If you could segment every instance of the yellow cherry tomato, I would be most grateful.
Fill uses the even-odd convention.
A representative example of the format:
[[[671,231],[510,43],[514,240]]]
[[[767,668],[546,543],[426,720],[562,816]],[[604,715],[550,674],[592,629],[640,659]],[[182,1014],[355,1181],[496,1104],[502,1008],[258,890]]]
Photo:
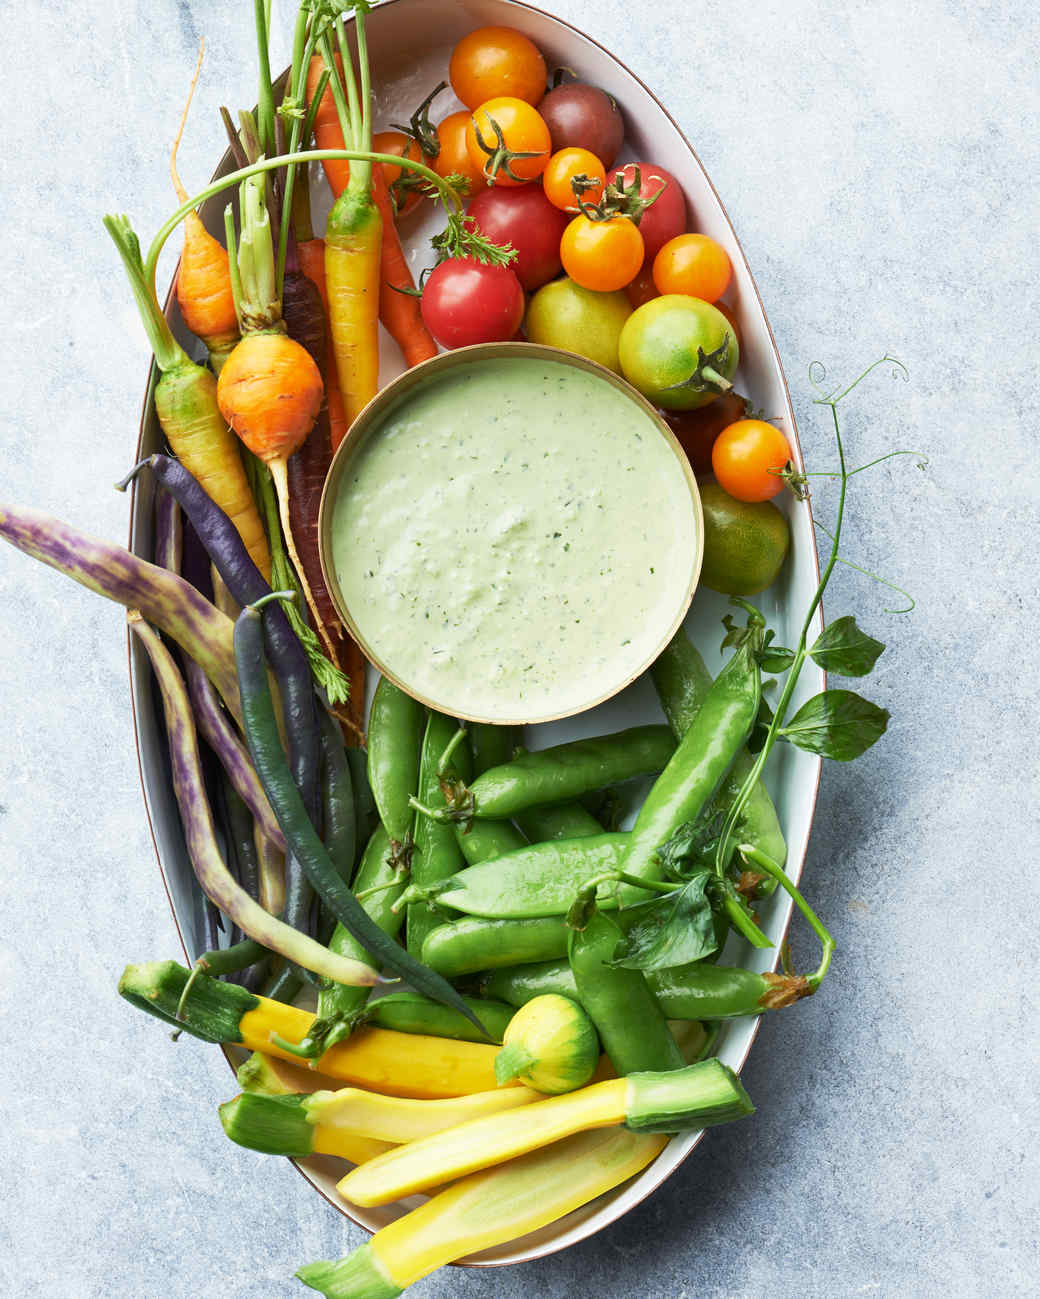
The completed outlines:
[[[676,236],[663,245],[653,260],[653,281],[661,294],[686,294],[714,304],[730,284],[732,269],[728,255],[719,244],[708,236],[696,232]]]
[[[624,288],[638,273],[643,262],[645,250],[642,235],[631,220],[618,216],[605,221],[593,221],[584,215],[579,215],[568,225],[561,242],[561,259],[568,276],[583,287],[601,292],[610,292]]]
[[[542,181],[546,196],[553,205],[565,211],[578,212],[579,207],[572,181],[580,177],[579,190],[583,201],[595,206],[602,195],[606,179],[605,168],[598,158],[588,150],[576,147],[568,147],[560,150],[551,156],[542,177]],[[594,182],[586,188],[584,180]]]
[[[480,168],[489,182],[505,187],[514,187],[538,178],[546,168],[551,152],[551,139],[548,127],[536,110],[521,99],[506,96],[488,100],[475,110],[467,128],[466,142],[471,164]]]
[[[529,38],[514,29],[498,26],[489,26],[472,31],[456,45],[450,58],[449,77],[453,89],[461,102],[472,110],[493,97],[512,96],[535,106],[546,93],[547,73],[544,58]]]

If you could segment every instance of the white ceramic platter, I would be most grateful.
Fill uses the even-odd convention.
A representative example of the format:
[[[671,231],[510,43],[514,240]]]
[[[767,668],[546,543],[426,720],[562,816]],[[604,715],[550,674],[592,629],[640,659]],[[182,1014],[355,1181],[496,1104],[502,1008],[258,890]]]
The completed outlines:
[[[690,228],[709,234],[726,248],[735,269],[729,296],[737,312],[742,335],[741,362],[736,388],[780,423],[801,466],[796,429],[779,357],[754,282],[721,202],[686,138],[647,88],[606,50],[565,22],[518,0],[389,0],[370,14],[368,31],[376,100],[375,129],[407,119],[414,107],[446,74],[451,47],[469,30],[494,23],[523,30],[543,52],[550,67],[565,66],[611,93],[622,107],[628,128],[621,160],[646,159],[670,170],[684,186],[690,212]],[[152,688],[147,658],[131,645],[131,684],[145,802],[171,907],[189,959],[204,949],[201,900],[187,855],[170,781],[165,735]],[[664,1181],[700,1140],[700,1133],[674,1138],[654,1164],[626,1185],[539,1232],[466,1260],[486,1267],[529,1260],[566,1247],[617,1220]],[[756,600],[782,644],[792,645],[819,577],[811,513],[785,493],[778,501],[787,512],[792,531],[792,552],[779,581]],[[816,800],[821,760],[789,746],[778,746],[766,774],[788,844],[788,870],[796,881],[802,868]],[[650,680],[642,677],[617,697],[585,714],[528,730],[523,741],[530,749],[662,718]],[[686,627],[713,670],[720,666],[721,617],[729,608],[725,598],[703,590],[696,594]],[[300,1170],[333,1205],[369,1230],[376,1230],[401,1212],[400,1206],[348,1210],[333,1188],[343,1166],[335,1160],[303,1160]],[[415,275],[430,261],[428,240],[443,224],[429,204],[404,223],[401,234]],[[152,557],[152,491],[146,475],[132,502],[131,545],[136,554]],[[726,1025],[719,1046],[720,1058],[738,1071],[748,1055],[758,1020],[740,1020]],[[777,946],[790,920],[791,904],[781,891],[762,907],[762,924]],[[765,970],[776,965],[778,947],[759,953],[732,939],[723,960]],[[151,383],[142,422],[139,456],[161,448],[162,440],[151,402]],[[809,662],[804,671],[795,705],[824,687],[823,673]],[[394,343],[382,337],[382,382],[395,377],[403,369]],[[313,168],[315,228],[319,230],[329,199],[318,167]],[[209,229],[222,233],[223,195],[202,210]],[[179,340],[192,347],[172,297],[167,311]],[[437,120],[461,106],[447,90],[436,100]],[[219,170],[231,170],[226,157]]]

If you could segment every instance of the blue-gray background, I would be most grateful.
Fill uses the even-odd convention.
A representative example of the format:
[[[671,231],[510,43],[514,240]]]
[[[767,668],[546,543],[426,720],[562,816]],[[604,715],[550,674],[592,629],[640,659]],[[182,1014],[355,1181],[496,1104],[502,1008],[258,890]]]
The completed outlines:
[[[732,0],[724,5],[555,0],[554,10],[600,39],[661,95],[696,147],[741,237],[778,340],[809,461],[824,468],[832,457],[824,413],[812,407],[806,367],[817,357],[846,379],[888,348],[911,366],[908,386],[880,372],[846,412],[847,435],[857,462],[902,446],[928,453],[927,471],[901,460],[856,479],[844,553],[913,591],[919,606],[906,618],[885,613],[899,598],[845,569],[836,580],[827,613],[852,611],[889,646],[867,690],[893,712],[888,736],[856,765],[827,767],[805,879],[840,944],[831,980],[819,997],[764,1022],[744,1078],[760,1109],[752,1121],[712,1134],[674,1178],[619,1226],[563,1255],[510,1272],[443,1272],[414,1287],[417,1299],[591,1296],[606,1299],[1014,1296],[1037,1293],[1037,1017],[1033,911],[1037,816],[1037,535],[1035,180],[1037,100],[1032,4],[935,0],[852,5],[806,0]],[[230,1092],[220,1053],[185,1039],[179,1046],[113,994],[122,964],[178,951],[143,814],[131,735],[122,612],[3,547],[0,551],[0,1008],[0,1092],[4,1108],[0,1294],[88,1299],[262,1299],[304,1292],[288,1277],[301,1261],[339,1254],[363,1238],[283,1164],[230,1146],[218,1131],[213,1107]],[[2,167],[7,236],[0,246],[7,362],[0,370],[4,497],[46,508],[101,536],[124,537],[127,502],[106,487],[126,470],[136,426],[147,350],[100,214],[124,208],[150,233],[172,206],[164,158],[201,32],[210,48],[181,162],[186,177],[205,177],[222,148],[216,105],[249,101],[253,76],[251,5],[176,0],[0,5],[0,31],[9,54]]]

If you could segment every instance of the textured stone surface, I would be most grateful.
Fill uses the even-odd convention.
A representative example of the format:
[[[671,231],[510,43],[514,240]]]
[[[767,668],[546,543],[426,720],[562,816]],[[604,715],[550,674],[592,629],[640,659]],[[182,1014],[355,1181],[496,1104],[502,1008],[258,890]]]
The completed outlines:
[[[1038,506],[1035,467],[1035,327],[1035,234],[1027,178],[1037,161],[1033,6],[943,0],[851,6],[795,0],[739,0],[719,10],[665,0],[650,8],[606,0],[553,0],[556,10],[602,40],[660,93],[695,144],[740,234],[778,339],[810,461],[830,459],[825,418],[813,408],[805,369],[817,357],[842,379],[888,348],[912,367],[909,386],[880,373],[845,418],[856,462],[905,446],[929,455],[927,471],[898,460],[856,480],[845,553],[913,591],[919,605],[908,618],[884,613],[900,599],[846,570],[838,573],[829,613],[853,609],[889,645],[869,689],[894,715],[886,740],[856,765],[827,769],[805,880],[840,943],[832,980],[817,999],[765,1022],[744,1077],[760,1108],[752,1122],[713,1134],[670,1182],[614,1230],[551,1260],[505,1272],[444,1272],[414,1287],[416,1298],[825,1299],[1036,1294],[1037,1013],[1028,872],[1037,840],[1037,660],[1027,614],[1037,612]],[[337,1255],[363,1238],[284,1166],[227,1144],[215,1119],[229,1079],[218,1052],[168,1037],[113,996],[123,963],[177,950],[153,861],[133,757],[121,612],[3,547],[1,551],[0,752],[0,1011],[0,1088],[5,1116],[0,1294],[52,1299],[258,1299],[304,1292],[288,1278],[300,1261]],[[171,206],[164,159],[201,31],[210,52],[181,166],[189,183],[207,175],[221,146],[215,107],[251,97],[251,6],[180,1],[85,3],[4,7],[0,27],[10,52],[2,168],[9,236],[0,247],[9,360],[0,377],[4,497],[46,508],[106,537],[125,535],[126,501],[105,487],[125,471],[138,415],[146,346],[99,215],[128,207],[139,230],[152,231]]]

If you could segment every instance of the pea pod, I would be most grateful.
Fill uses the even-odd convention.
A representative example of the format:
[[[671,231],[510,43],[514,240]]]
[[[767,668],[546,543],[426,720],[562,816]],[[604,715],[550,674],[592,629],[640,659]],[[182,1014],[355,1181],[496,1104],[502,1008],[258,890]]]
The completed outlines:
[[[474,777],[478,777],[491,768],[509,762],[514,755],[515,745],[515,734],[513,728],[483,723],[473,723],[468,729],[473,772]]]
[[[312,824],[289,771],[281,744],[268,680],[260,613],[254,605],[244,608],[235,625],[234,643],[245,735],[261,782],[289,845],[327,909],[375,959],[409,982],[416,990],[460,1011],[482,1028],[456,990],[442,978],[409,955],[375,923],[341,879]]]
[[[467,863],[472,866],[524,849],[528,845],[522,833],[511,821],[473,821],[467,830],[461,824],[455,827],[457,843]]]
[[[389,836],[391,852],[399,866],[407,867],[411,856],[413,812],[409,802],[417,794],[423,709],[419,703],[383,676],[378,683],[370,711],[368,733],[368,774],[372,792],[381,821]]]
[[[622,832],[532,845],[468,868],[426,889],[412,883],[395,905],[399,906],[428,897],[436,900],[437,904],[472,915],[496,919],[517,919],[565,915],[582,886],[592,878],[616,870],[627,849],[628,836]],[[617,906],[613,883],[603,882],[598,892],[604,906]]]
[[[400,992],[374,998],[369,1002],[364,1023],[404,1033],[419,1034],[485,1043],[489,1040],[501,1044],[507,1026],[514,1013],[514,1008],[506,1003],[466,998],[467,1003],[488,1030],[486,1034],[475,1029],[470,1021],[453,1010],[412,992]]]
[[[466,862],[453,827],[427,817],[419,817],[414,830],[415,843],[411,871],[412,882],[422,886],[433,884],[454,874],[465,866]],[[440,765],[442,757],[458,732],[453,720],[439,713],[430,711],[421,749],[419,780],[419,799],[430,807],[446,805],[440,782]],[[408,905],[406,930],[408,950],[419,959],[425,937],[439,922],[427,902],[419,901]],[[456,779],[467,780],[472,769],[468,747],[457,744],[450,761],[450,773]]]
[[[645,978],[665,1016],[671,1020],[720,1020],[758,1014],[787,1006],[812,993],[811,986],[804,976],[760,973],[740,968],[696,963],[691,965],[650,972]],[[480,995],[519,1007],[535,997],[550,992],[580,998],[572,970],[566,961],[548,961],[541,963],[493,970],[480,980]]]
[[[663,769],[674,751],[675,741],[668,727],[654,725],[631,728],[614,734],[572,741],[535,752],[521,752],[510,762],[491,768],[476,778],[470,787],[457,787],[448,812],[439,815],[461,820],[509,818],[529,808],[572,801],[589,792]]]
[[[675,753],[652,788],[635,821],[621,868],[629,875],[654,880],[661,878],[657,849],[671,837],[679,827],[696,818],[715,793],[748,736],[757,715],[761,698],[761,679],[755,651],[761,646],[763,622],[760,615],[751,610],[744,640],[713,683],[701,707]]]
[[[537,843],[560,839],[579,838],[602,834],[604,829],[600,822],[578,802],[568,802],[549,806],[531,808],[517,814],[516,823],[530,842]]]
[[[532,962],[552,960],[566,956],[568,931],[563,916],[538,918],[497,920],[466,916],[453,922],[440,925],[428,933],[423,944],[421,956],[424,963],[450,979],[503,966],[523,965]]]
[[[654,664],[651,673],[660,701],[677,740],[681,740],[695,718],[711,687],[712,678],[700,654],[681,628]],[[738,842],[750,842],[783,866],[786,856],[786,844],[773,803],[763,783],[759,780],[754,786],[736,822],[734,834]],[[713,801],[723,813],[733,804],[755,761],[746,748],[739,751]],[[775,890],[776,881],[766,877],[759,886],[758,893],[765,896]]]
[[[620,1076],[646,1071],[661,1072],[681,1068],[685,1063],[660,1008],[641,971],[616,968],[609,964],[623,936],[615,921],[596,909],[583,928],[570,931],[569,962],[573,973],[579,1001],[595,1025],[608,1057]]]

